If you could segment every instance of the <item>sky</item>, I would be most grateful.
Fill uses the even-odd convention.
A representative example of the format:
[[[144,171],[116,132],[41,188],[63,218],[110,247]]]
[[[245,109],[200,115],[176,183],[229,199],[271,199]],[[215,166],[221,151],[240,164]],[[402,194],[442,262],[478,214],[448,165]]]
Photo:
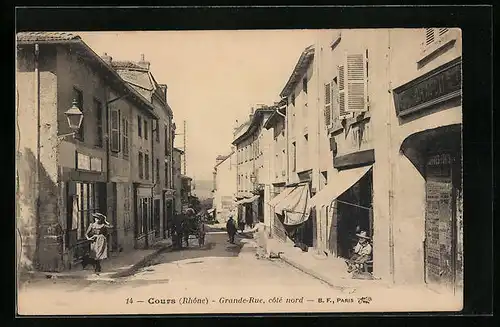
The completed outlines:
[[[302,51],[314,42],[314,30],[262,30],[258,31],[172,31],[102,32],[75,32],[100,56],[105,52],[115,60],[139,61],[142,53],[151,64],[150,68],[158,83],[168,85],[167,100],[173,111],[178,133],[183,133],[183,120],[187,122],[186,144],[187,174],[196,179],[211,180],[216,155],[227,154],[230,150],[236,119],[241,123],[248,119],[251,108],[263,104],[271,104],[279,99],[279,94],[289,78]],[[175,143],[176,147],[183,148],[183,135],[177,135]]]

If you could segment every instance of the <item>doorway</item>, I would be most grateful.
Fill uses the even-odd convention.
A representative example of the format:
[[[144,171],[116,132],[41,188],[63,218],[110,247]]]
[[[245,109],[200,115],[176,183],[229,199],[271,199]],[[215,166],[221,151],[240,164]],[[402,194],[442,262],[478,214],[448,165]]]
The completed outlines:
[[[373,236],[372,197],[372,169],[367,174],[362,177],[358,182],[338,197],[336,206],[337,210],[337,256],[348,259],[352,256],[354,247],[358,241],[357,232],[365,231],[371,239]]]

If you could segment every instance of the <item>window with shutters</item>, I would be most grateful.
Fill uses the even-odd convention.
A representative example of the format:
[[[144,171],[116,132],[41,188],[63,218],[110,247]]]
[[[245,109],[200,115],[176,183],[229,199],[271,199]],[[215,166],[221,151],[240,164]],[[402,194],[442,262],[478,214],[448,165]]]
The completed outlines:
[[[110,113],[111,125],[111,151],[115,152],[119,152],[120,150],[120,146],[119,142],[120,142],[119,120],[119,111],[115,109],[112,109]]]
[[[147,140],[148,140],[148,122],[145,118],[144,123],[144,139]]]
[[[325,84],[325,97],[324,118],[324,122],[326,127],[329,127],[331,123],[332,108],[332,92],[331,88],[332,84],[330,83],[326,83],[328,84]]]
[[[95,141],[95,145],[102,148],[103,144],[103,117],[102,106],[100,101],[96,99],[94,99],[94,106],[96,118],[96,133],[97,133]]]
[[[142,179],[144,178],[144,167],[143,156],[142,152],[139,152],[138,157],[138,162],[139,178]]]
[[[425,31],[425,37],[424,46],[427,47],[439,41],[449,30],[448,28],[426,28]]]
[[[138,115],[137,119],[138,125],[138,134],[139,138],[142,138],[142,117]]]
[[[149,156],[150,155],[146,154],[144,156],[144,178],[147,180],[149,180],[150,176],[149,175],[149,171],[150,165]]]
[[[343,77],[343,88],[345,112],[349,113],[356,112],[363,112],[368,110],[367,93],[367,51],[357,53],[347,53],[345,57]]]
[[[346,115],[345,94],[345,72],[344,65],[340,65],[339,67],[338,65],[338,94],[339,112],[339,116],[343,116]]]
[[[129,128],[128,119],[124,118],[122,120],[123,131],[122,136],[122,152],[124,157],[128,157],[129,155]]]

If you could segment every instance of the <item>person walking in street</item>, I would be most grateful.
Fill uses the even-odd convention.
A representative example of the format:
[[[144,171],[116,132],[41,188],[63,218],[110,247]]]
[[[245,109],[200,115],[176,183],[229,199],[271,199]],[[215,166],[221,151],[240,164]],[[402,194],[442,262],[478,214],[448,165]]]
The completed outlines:
[[[103,214],[97,213],[93,213],[92,216],[95,219],[93,223],[90,224],[87,230],[85,235],[87,239],[91,241],[91,257],[94,261],[95,273],[98,274],[102,271],[101,261],[108,258],[108,240],[107,242],[108,229],[112,228],[113,226],[107,222],[106,218]]]
[[[232,216],[230,216],[226,224],[226,228],[229,238],[229,242],[232,244],[234,244],[234,240],[237,229],[234,220]]]
[[[371,259],[372,247],[369,241],[371,239],[367,235],[366,231],[362,231],[356,234],[358,237],[358,242],[354,248],[354,253],[349,260],[346,260],[346,264],[348,265],[348,272],[356,271],[359,272],[362,268],[365,263]]]
[[[206,229],[206,225],[204,219],[201,219],[200,222],[198,234],[199,239],[199,246],[201,247],[204,245],[205,241]]]

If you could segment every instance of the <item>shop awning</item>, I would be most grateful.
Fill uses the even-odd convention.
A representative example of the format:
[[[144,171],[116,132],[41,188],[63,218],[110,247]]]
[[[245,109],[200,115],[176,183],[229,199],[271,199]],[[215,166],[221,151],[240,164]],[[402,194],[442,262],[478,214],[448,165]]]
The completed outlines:
[[[327,186],[310,199],[312,200],[309,202],[310,208],[317,206],[319,207],[328,206],[343,193],[351,187],[357,182],[370,170],[372,166],[366,166],[357,168],[349,169],[342,171],[332,179],[332,183],[325,185]]]
[[[278,204],[288,195],[293,191],[294,187],[287,187],[281,192],[269,201],[268,203],[271,207],[275,207]]]
[[[303,184],[295,187],[293,189],[281,202],[276,205],[275,210],[276,213],[282,214],[284,213],[285,218],[282,224],[291,226],[301,224],[309,218],[309,205],[310,197],[309,188],[308,184]]]
[[[255,196],[248,198],[243,199],[235,203],[238,204],[236,205],[250,203],[256,200],[260,197],[259,195],[255,195]]]

